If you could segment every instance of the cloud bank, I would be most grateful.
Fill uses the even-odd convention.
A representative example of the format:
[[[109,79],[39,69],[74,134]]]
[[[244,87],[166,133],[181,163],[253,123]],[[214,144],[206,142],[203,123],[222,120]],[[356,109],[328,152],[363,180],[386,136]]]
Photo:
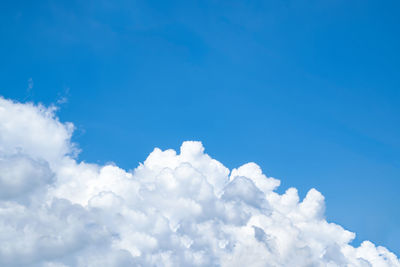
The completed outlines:
[[[74,125],[60,122],[55,115],[55,108],[28,103],[24,104],[0,98],[0,266],[214,266],[400,266],[398,258],[385,248],[366,241],[356,248],[349,244],[356,235],[336,224],[327,222],[324,218],[324,197],[316,189],[311,189],[304,199],[300,200],[296,188],[291,188],[281,195],[274,191],[281,181],[266,176],[256,163],[249,163],[231,171],[205,153],[201,143],[190,141],[182,143],[179,154],[173,150],[160,151],[157,147],[143,163],[130,172],[113,165],[100,166],[75,160],[78,149],[71,141]]]

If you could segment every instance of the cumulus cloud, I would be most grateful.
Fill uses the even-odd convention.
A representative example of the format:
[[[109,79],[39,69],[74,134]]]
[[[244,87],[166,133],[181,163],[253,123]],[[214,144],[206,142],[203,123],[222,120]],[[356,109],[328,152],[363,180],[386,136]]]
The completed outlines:
[[[144,162],[129,172],[114,165],[103,166],[76,161],[77,148],[71,141],[73,124],[60,122],[56,116],[54,108],[31,104],[23,104],[0,98],[0,266],[280,266],[400,266],[398,258],[385,248],[366,241],[356,248],[349,244],[356,235],[336,224],[327,222],[324,217],[324,195],[312,188],[304,199],[300,200],[296,188],[290,188],[282,195],[274,191],[280,184],[279,180],[266,176],[257,164],[249,163],[231,171],[205,153],[201,143],[190,141],[182,143],[180,151],[155,149]]]

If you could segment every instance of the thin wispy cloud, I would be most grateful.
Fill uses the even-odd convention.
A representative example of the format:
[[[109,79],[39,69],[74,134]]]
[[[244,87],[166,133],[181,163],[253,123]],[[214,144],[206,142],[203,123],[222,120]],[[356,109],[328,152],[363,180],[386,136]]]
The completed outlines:
[[[33,80],[34,79],[30,78],[29,77],[28,82],[27,92],[30,92],[33,88],[34,85]]]
[[[70,89],[71,88],[67,87],[63,90],[63,92],[58,94],[58,98],[56,102],[57,106],[58,105],[66,104],[68,102],[68,98]]]
[[[26,90],[25,97],[23,100],[24,102],[30,99],[33,95],[33,90],[32,90],[34,86],[34,83],[32,78],[29,78],[27,82],[27,86]]]

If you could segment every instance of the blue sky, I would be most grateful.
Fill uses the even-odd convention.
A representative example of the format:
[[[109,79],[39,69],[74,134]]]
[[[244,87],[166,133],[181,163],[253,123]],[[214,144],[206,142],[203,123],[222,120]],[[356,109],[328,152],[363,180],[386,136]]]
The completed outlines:
[[[74,138],[82,150],[80,160],[102,163],[112,161],[127,169],[135,168],[155,147],[177,149],[184,140],[201,140],[209,154],[231,168],[250,161],[258,163],[267,175],[274,176],[282,181],[281,191],[292,186],[298,188],[302,197],[313,186],[326,196],[327,218],[357,233],[356,243],[368,239],[400,255],[400,207],[400,77],[400,22],[398,1],[328,1],[121,1],[4,1],[0,3],[0,94],[7,98],[51,104],[66,97],[58,114],[63,121],[72,121],[77,127]]]

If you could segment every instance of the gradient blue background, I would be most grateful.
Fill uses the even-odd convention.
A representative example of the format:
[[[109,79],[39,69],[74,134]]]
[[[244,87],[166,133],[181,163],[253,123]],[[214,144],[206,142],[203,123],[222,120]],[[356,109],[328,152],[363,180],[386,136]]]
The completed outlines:
[[[357,233],[355,244],[366,239],[385,246],[400,256],[400,52],[400,2],[355,0],[285,1],[0,1],[0,94],[7,98],[51,104],[65,98],[69,101],[60,105],[59,115],[63,121],[73,121],[77,128],[74,138],[81,148],[80,160],[101,163],[112,161],[127,169],[135,168],[155,146],[178,149],[183,140],[202,140],[209,154],[231,168],[250,161],[258,163],[267,174],[282,180],[281,192],[291,186],[297,187],[303,197],[309,188],[315,187],[325,195],[327,204],[327,218]],[[29,78],[33,80],[33,88],[29,88]]]

